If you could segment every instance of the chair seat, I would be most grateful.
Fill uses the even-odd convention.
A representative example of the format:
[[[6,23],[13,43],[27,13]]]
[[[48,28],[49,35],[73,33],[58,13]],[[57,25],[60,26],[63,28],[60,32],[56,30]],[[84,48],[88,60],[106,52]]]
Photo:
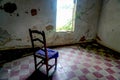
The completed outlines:
[[[51,49],[47,48],[48,56],[49,60],[51,58],[56,58],[60,55],[58,55],[58,51]],[[36,50],[36,55],[39,55],[45,57],[45,52],[42,50],[38,50],[37,52]]]

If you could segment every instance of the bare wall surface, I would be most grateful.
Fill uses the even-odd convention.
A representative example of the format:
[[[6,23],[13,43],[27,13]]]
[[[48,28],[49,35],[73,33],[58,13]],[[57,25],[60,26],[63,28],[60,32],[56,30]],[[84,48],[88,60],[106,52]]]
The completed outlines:
[[[32,29],[45,30],[46,35],[47,39],[47,45],[50,46],[58,45],[71,44],[80,42],[87,41],[94,39],[96,34],[97,24],[98,17],[99,13],[100,5],[100,0],[77,0],[76,14],[75,25],[75,30],[72,32],[57,32],[55,31],[56,23],[56,0],[28,0],[30,1],[22,0],[1,0],[0,3],[0,31],[2,31],[5,33],[0,33],[0,49],[22,48],[29,47],[31,46],[30,41],[30,39],[28,29],[30,28]]]
[[[103,6],[102,9],[101,18],[100,20],[98,32],[97,39],[100,43],[116,51],[120,52],[120,0],[104,0]]]
[[[75,35],[76,33],[75,39],[79,39],[80,42],[86,40],[84,41],[89,40],[90,40],[94,39],[96,35],[97,25],[98,20],[99,16],[100,7],[101,5],[100,6],[101,0],[78,0],[77,10],[76,14],[76,18],[75,31]]]

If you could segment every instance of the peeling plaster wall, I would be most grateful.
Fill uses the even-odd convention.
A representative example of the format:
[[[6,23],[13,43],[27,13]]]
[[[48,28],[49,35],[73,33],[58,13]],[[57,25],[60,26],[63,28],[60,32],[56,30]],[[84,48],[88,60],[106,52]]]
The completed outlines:
[[[99,25],[98,33],[97,38],[98,42],[116,51],[120,52],[120,0],[104,0],[103,6],[102,9],[101,17]]]
[[[76,35],[75,38],[76,39],[78,40],[78,38],[80,42],[87,41],[91,40],[90,41],[95,38],[97,29],[97,25],[99,17],[100,9],[101,5],[99,4],[101,4],[101,0],[78,0],[77,10],[76,15],[75,32]]]
[[[100,4],[100,0],[77,0],[76,15],[75,24],[75,28],[74,32],[57,32],[55,31],[56,17],[56,0],[28,0],[30,1],[22,0],[3,0],[1,1],[0,2],[0,28],[3,30],[7,31],[8,34],[10,34],[10,40],[4,42],[4,45],[0,45],[0,49],[11,48],[18,48],[31,47],[29,34],[28,29],[30,28],[32,29],[45,30],[46,35],[47,39],[47,45],[50,46],[59,45],[70,44],[87,41],[94,39],[96,34],[97,24],[99,14]],[[10,8],[10,11],[5,9],[5,7]],[[7,6],[4,5],[7,4]]]
[[[54,0],[47,0],[49,1],[41,0],[28,0],[30,1],[22,0],[2,0],[0,3],[0,28],[7,31],[11,36],[10,35],[11,40],[6,42],[6,43],[3,44],[5,45],[0,45],[0,48],[17,48],[26,47],[30,47],[30,39],[28,30],[29,28],[33,29],[46,30],[46,26],[51,25],[53,26],[53,29],[55,29],[55,25],[56,15],[55,17],[56,11],[56,1]],[[6,3],[10,3],[12,4],[14,3],[17,7],[17,9],[15,11],[11,13],[7,12],[4,10],[4,6]],[[47,29],[49,29],[48,27]],[[2,35],[1,33],[0,35]]]

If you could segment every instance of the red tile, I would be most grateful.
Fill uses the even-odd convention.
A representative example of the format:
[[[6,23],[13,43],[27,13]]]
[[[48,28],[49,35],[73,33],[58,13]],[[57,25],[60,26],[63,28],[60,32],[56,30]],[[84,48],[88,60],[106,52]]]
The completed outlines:
[[[88,63],[83,63],[83,65],[87,67],[91,67],[92,66]]]
[[[96,55],[95,58],[97,59],[101,59],[100,56]]]
[[[71,48],[74,50],[78,50],[78,48]]]
[[[118,64],[120,64],[120,61],[116,60],[118,61],[114,61]]]
[[[87,56],[85,59],[87,61],[91,61],[91,58],[90,60]]]
[[[72,65],[71,68],[73,70],[74,70],[78,69],[76,65]]]
[[[88,69],[87,68],[84,68],[80,70],[85,74],[90,73]]]
[[[21,75],[19,78],[19,80],[26,80],[29,75]]]
[[[94,72],[93,74],[98,78],[102,78],[104,76],[98,72]]]
[[[113,65],[107,62],[104,64],[109,67],[113,67]]]
[[[61,78],[60,78],[56,75],[54,75],[52,79],[53,80],[61,80]]]
[[[110,58],[105,58],[105,60],[109,62],[112,61]]]
[[[21,64],[21,69],[28,69],[29,68],[29,64],[23,64],[22,66]]]
[[[120,65],[115,66],[119,69],[120,69]]]
[[[29,68],[29,72],[32,73],[35,71],[35,68]]]
[[[68,64],[66,63],[62,63],[62,66],[68,66]]]
[[[95,68],[95,69],[99,71],[100,70],[102,70],[102,68],[97,65],[93,67]]]
[[[86,78],[87,77],[83,75],[79,77],[79,80],[89,80]]]
[[[107,68],[106,71],[110,74],[112,74],[116,72],[110,68]]]
[[[71,53],[66,56],[70,57],[73,57],[73,54],[75,53]]]
[[[106,54],[103,56],[110,58],[110,54]]]
[[[97,63],[95,64],[99,64],[103,63],[99,60],[94,61]]]
[[[67,75],[66,73],[68,80],[76,76],[74,72],[72,71],[68,72],[67,71]]]
[[[66,61],[70,61],[72,59],[70,57],[66,57],[65,59]]]
[[[80,51],[80,52],[77,53],[80,55],[84,54]]]
[[[33,59],[29,59],[29,63],[34,63],[34,60]]]
[[[58,66],[56,73],[58,73],[58,75],[53,76],[53,80],[70,80],[71,78],[78,77],[79,79],[80,80],[89,80],[88,76],[86,78],[86,75],[92,74],[91,73],[92,72],[94,73],[92,75],[92,79],[94,79],[94,77],[98,79],[103,79],[104,76],[108,80],[115,80],[115,77],[118,78],[120,74],[119,69],[120,71],[120,62],[119,60],[115,60],[115,61],[110,58],[103,58],[105,57],[101,58],[105,60],[105,62],[102,62],[104,61],[100,59],[101,57],[99,55],[93,54],[93,52],[89,52],[89,53],[86,51],[85,50],[75,51],[77,48],[75,49],[71,49],[71,47],[66,47],[68,48],[57,49],[61,51],[60,54],[58,61],[58,64],[62,65],[60,67]],[[7,66],[6,64],[5,69],[7,68],[9,68],[7,69],[12,68],[11,72],[10,73],[10,78],[19,77],[20,80],[24,80],[32,74],[35,69],[34,68],[34,63],[33,56],[27,58],[27,57],[22,59],[19,61],[12,62],[12,65],[14,65],[14,66],[8,65],[10,66]],[[76,77],[76,73],[74,73],[74,69],[75,71],[80,69],[81,69],[80,73],[79,71]],[[94,60],[92,57],[96,58],[95,61],[94,65],[90,63]],[[22,74],[28,70],[23,70],[26,69],[30,70],[24,75]],[[25,61],[25,62],[29,62],[28,63],[21,65],[20,64]],[[81,64],[83,66],[79,67],[77,66],[77,64]],[[16,68],[18,64],[19,65],[20,65],[20,68]],[[88,67],[92,67],[92,70],[91,72],[89,70],[91,69]],[[24,69],[22,70],[20,71],[16,71],[19,69]],[[69,67],[68,70],[64,67]],[[113,71],[110,67],[114,68]],[[72,64],[72,66],[71,66],[67,64]],[[104,71],[102,71],[104,67],[105,67]],[[104,63],[104,65],[102,64],[100,63]],[[80,68],[85,67],[82,69]],[[93,72],[93,71],[97,71],[95,72]],[[108,74],[112,74],[112,75],[110,75]],[[107,75],[109,75],[109,76],[105,76]],[[112,60],[112,64],[111,62]],[[118,70],[117,72],[116,69],[117,70]],[[1,73],[0,75],[1,77]],[[104,73],[105,75],[103,75]],[[91,58],[91,61],[90,60]],[[83,61],[85,62],[82,62]],[[102,66],[99,66],[100,65]],[[15,65],[15,68],[14,67]],[[116,73],[115,73],[115,72],[116,71]],[[109,73],[106,73],[107,72]]]
[[[92,55],[90,54],[85,55],[88,57],[92,57]]]
[[[109,80],[117,80],[111,75],[109,75],[105,77]]]
[[[77,59],[75,59],[74,62],[75,64],[79,64],[81,62]]]
[[[11,69],[13,67],[10,65],[4,67],[7,71],[7,69]]]
[[[13,70],[12,72],[11,70],[10,77],[16,76],[19,76],[19,70],[15,71]]]
[[[14,66],[20,65],[20,61],[17,61],[13,63],[13,67]]]
[[[73,50],[69,52],[74,53],[76,52]]]
[[[76,58],[77,59],[82,59],[81,55],[79,53]]]

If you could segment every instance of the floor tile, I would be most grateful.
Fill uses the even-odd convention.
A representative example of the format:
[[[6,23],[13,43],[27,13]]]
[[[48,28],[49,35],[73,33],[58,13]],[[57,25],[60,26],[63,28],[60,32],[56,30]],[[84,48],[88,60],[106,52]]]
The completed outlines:
[[[68,46],[55,48],[55,50],[58,50],[59,54],[57,70],[53,76],[50,78],[53,80],[120,80],[120,59],[115,59],[112,55],[106,54],[104,51],[106,50],[99,49],[100,52],[94,51],[89,51],[89,49],[85,49],[79,46],[75,46],[77,45],[73,46]],[[3,65],[3,66],[0,70],[0,80],[35,80],[40,79],[42,80],[42,75],[38,75],[42,73],[35,71],[34,64],[34,59],[32,55],[23,58],[12,61]],[[98,49],[94,49],[92,50],[96,50]],[[38,77],[35,77],[36,76]]]

